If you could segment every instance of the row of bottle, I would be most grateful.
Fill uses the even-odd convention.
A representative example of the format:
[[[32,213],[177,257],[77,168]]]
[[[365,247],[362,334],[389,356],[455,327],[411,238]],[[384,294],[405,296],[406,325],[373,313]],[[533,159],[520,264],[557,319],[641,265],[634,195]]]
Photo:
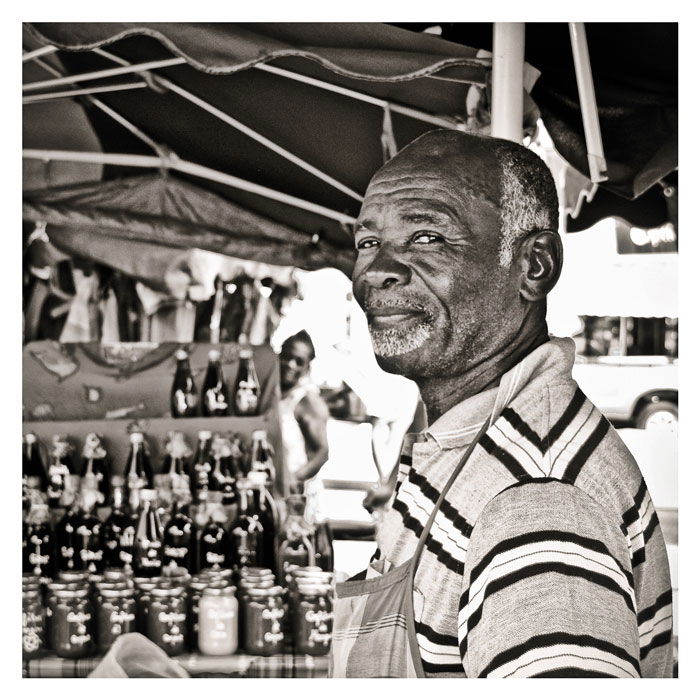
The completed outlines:
[[[297,494],[286,499],[286,516],[282,518],[277,504],[270,494],[267,476],[264,472],[251,472],[248,477],[237,481],[233,501],[224,506],[221,494],[202,492],[195,510],[191,510],[189,492],[178,492],[169,511],[158,504],[156,490],[148,489],[139,490],[137,500],[126,501],[123,477],[113,477],[111,512],[104,522],[96,515],[96,499],[91,489],[82,489],[80,496],[55,525],[51,525],[48,504],[33,502],[23,528],[23,572],[51,579],[59,572],[76,571],[100,573],[106,568],[123,568],[141,577],[159,576],[164,568],[181,567],[191,573],[213,566],[236,568],[263,566],[275,571],[282,581],[290,566],[318,566],[326,571],[333,571],[332,533],[327,521],[310,523],[305,514],[305,498]]]
[[[234,489],[236,480],[254,471],[265,472],[271,484],[275,484],[275,467],[272,457],[272,449],[265,430],[254,430],[250,446],[240,435],[226,436],[203,430],[198,433],[197,449],[194,456],[182,432],[172,431],[168,433],[161,473],[174,492],[189,490],[195,500],[203,492],[221,492],[225,494],[225,503]],[[69,476],[76,475],[71,453],[72,447],[65,435],[54,435],[50,448],[48,470],[44,464],[36,434],[28,433],[23,438],[23,485],[25,501],[37,500],[37,492],[44,494],[50,507],[66,506]],[[89,433],[85,439],[79,476],[84,487],[97,491],[99,502],[105,502],[108,496],[110,469],[107,453],[102,440],[96,433]],[[124,469],[128,501],[132,492],[154,487],[154,472],[144,433],[136,431],[129,434],[130,448]]]
[[[253,360],[253,354],[250,349],[242,348],[239,354],[239,361],[237,373],[230,392],[224,375],[220,352],[214,349],[209,351],[207,368],[201,393],[201,403],[190,366],[188,353],[183,349],[178,350],[176,354],[177,365],[171,390],[171,413],[173,417],[180,418],[201,415],[205,417],[233,415],[240,416],[254,416],[260,413],[260,387]]]

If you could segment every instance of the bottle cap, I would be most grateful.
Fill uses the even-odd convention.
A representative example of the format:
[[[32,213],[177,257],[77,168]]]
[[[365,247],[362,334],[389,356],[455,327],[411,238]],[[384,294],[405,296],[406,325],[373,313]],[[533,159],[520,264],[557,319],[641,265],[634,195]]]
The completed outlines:
[[[211,349],[208,353],[208,358],[210,362],[220,361],[221,354],[220,351],[215,349]]]
[[[190,357],[188,353],[185,349],[181,348],[176,351],[175,356],[178,361],[186,360]]]
[[[260,430],[256,430],[252,431],[252,439],[253,441],[260,440],[267,440],[267,434],[266,430],[258,429]]]
[[[24,435],[24,439],[27,444],[33,444],[37,442],[37,436],[33,433],[28,433]]]
[[[213,433],[209,430],[200,430],[198,433],[198,439],[201,440],[207,440],[211,439]]]
[[[136,431],[137,432],[132,432],[129,437],[131,444],[136,444],[143,443],[144,440],[144,436],[142,432]]]

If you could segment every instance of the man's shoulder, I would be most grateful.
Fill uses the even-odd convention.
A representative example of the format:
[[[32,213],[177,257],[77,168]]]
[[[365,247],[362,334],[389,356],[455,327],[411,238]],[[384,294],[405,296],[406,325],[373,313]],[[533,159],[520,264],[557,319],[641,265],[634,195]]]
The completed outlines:
[[[498,448],[511,455],[520,467],[518,481],[542,478],[558,480],[575,486],[600,503],[618,510],[625,507],[638,491],[643,480],[636,461],[616,430],[602,413],[588,398],[573,379],[560,380],[555,383],[546,384],[520,401],[516,401],[504,410],[497,422],[497,429],[489,432]]]

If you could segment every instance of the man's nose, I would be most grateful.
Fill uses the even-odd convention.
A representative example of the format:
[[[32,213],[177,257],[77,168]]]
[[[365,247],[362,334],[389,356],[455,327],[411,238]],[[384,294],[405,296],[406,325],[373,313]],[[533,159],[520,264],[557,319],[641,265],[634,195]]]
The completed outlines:
[[[362,274],[366,282],[370,287],[377,288],[386,288],[395,285],[403,285],[409,283],[411,274],[410,268],[399,259],[397,252],[391,245],[383,244],[379,249],[372,261],[365,269]]]

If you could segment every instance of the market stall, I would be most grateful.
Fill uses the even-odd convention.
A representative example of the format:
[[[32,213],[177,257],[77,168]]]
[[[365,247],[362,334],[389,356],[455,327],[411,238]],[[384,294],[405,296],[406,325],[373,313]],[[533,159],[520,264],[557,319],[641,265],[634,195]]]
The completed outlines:
[[[355,255],[351,231],[367,182],[379,166],[417,136],[437,127],[494,133],[514,140],[533,139],[538,115],[556,124],[556,109],[532,101],[540,71],[523,61],[521,25],[498,28],[492,52],[381,24],[176,25],[32,23],[24,26],[24,293],[23,418],[25,469],[24,676],[89,676],[116,638],[140,631],[192,676],[311,677],[326,675],[331,629],[332,535],[354,524],[318,522],[289,491],[281,443],[277,358],[269,343],[287,302],[297,295],[293,271],[335,267],[350,276]],[[581,170],[592,165],[582,184],[605,187],[605,156],[588,138],[589,123],[568,158]],[[131,540],[113,545],[124,557],[111,560],[104,533],[123,508],[131,517]],[[670,145],[631,190],[638,196],[675,168]],[[46,128],[55,108],[63,111],[58,130]],[[617,191],[635,174],[615,172]],[[239,520],[262,523],[253,538]],[[580,92],[581,105],[589,116],[596,106]],[[373,523],[363,523],[361,538],[372,539]],[[198,606],[206,593],[211,618]],[[225,535],[235,546],[216,550]]]

